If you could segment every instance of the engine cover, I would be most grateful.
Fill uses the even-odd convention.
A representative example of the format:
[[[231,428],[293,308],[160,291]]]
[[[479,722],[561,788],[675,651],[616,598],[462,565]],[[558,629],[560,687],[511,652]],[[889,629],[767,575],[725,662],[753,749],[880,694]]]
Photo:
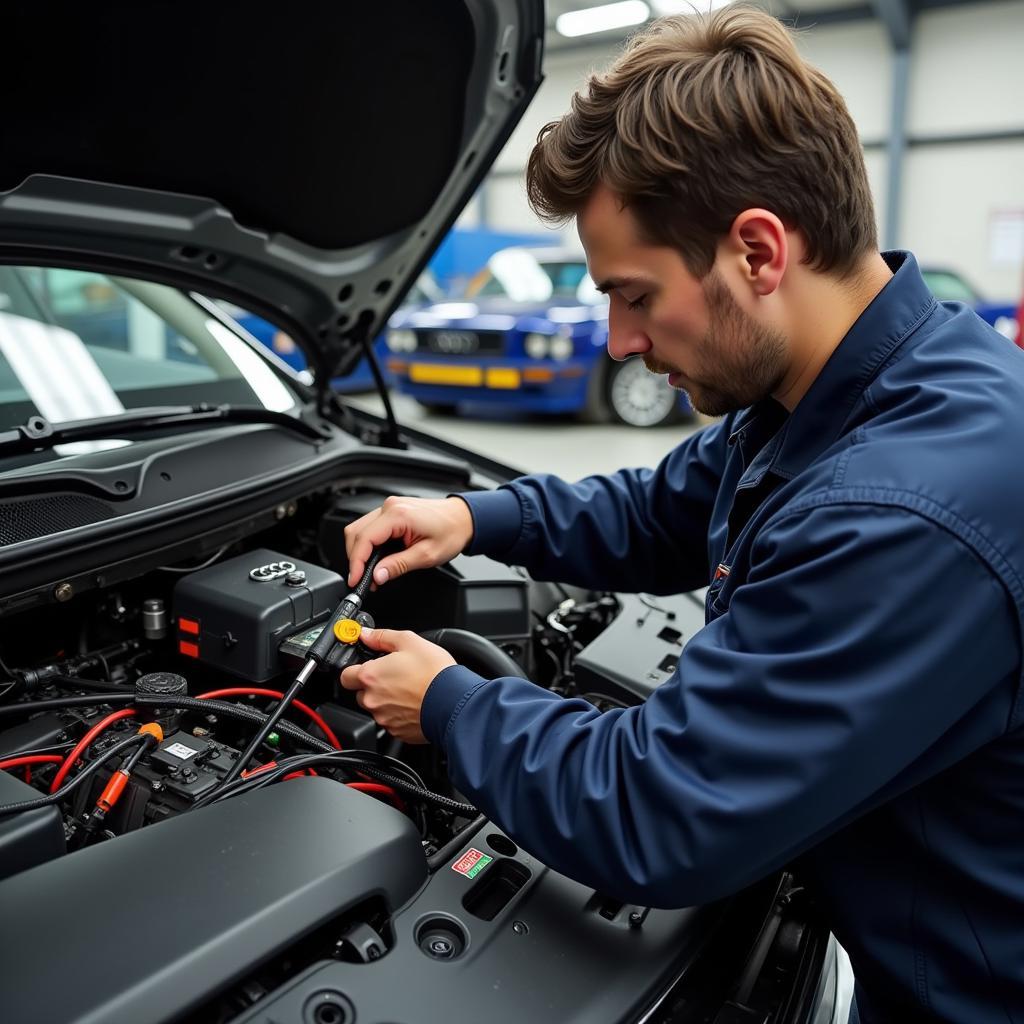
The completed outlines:
[[[8,943],[0,962],[3,1020],[61,1022],[85,1020],[149,1024],[176,1019],[302,936],[370,894],[379,893],[392,909],[408,901],[426,879],[426,865],[416,831],[409,819],[373,799],[325,778],[305,778],[274,786],[187,814],[52,861],[0,883],[0,919],[17,943]],[[55,964],[72,971],[69,984],[55,984]]]

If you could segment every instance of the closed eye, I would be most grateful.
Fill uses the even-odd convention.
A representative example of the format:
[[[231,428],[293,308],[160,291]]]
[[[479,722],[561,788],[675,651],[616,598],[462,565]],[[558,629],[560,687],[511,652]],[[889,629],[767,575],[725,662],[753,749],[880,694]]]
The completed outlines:
[[[627,301],[627,308],[631,311],[642,309],[646,305],[647,295],[645,294],[632,301]]]

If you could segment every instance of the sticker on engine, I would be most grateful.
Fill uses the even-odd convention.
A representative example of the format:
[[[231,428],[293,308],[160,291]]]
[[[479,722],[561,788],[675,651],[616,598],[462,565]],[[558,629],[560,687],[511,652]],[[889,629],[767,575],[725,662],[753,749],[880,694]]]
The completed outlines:
[[[452,865],[452,869],[470,879],[475,878],[494,858],[472,847]]]
[[[165,752],[170,754],[183,760],[190,758],[195,755],[197,751],[179,742],[176,742],[165,748]]]

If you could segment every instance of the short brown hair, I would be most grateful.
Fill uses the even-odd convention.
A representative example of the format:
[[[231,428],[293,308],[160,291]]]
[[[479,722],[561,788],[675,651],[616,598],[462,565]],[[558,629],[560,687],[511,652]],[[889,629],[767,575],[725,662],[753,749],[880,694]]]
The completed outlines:
[[[586,88],[573,97],[570,113],[541,129],[527,168],[527,191],[532,208],[546,221],[564,221],[580,212],[597,185],[606,185],[633,211],[646,241],[678,249],[692,272],[702,278],[712,267],[717,244],[743,209],[764,207],[804,235],[808,265],[846,278],[877,242],[873,205],[856,130],[842,97],[826,76],[802,59],[789,32],[777,19],[754,7],[738,4],[707,15],[682,15],[659,19],[634,36],[607,71],[590,75]]]

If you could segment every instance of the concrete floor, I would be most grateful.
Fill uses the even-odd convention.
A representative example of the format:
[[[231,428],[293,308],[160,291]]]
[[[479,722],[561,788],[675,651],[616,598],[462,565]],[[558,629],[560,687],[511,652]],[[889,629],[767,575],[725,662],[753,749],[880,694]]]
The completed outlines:
[[[392,403],[399,422],[476,451],[528,472],[550,472],[572,481],[591,474],[611,472],[624,467],[653,466],[673,447],[700,428],[700,424],[685,423],[663,428],[640,429],[621,426],[582,424],[570,418],[530,416],[476,407],[471,416],[463,412],[450,416],[441,416],[428,412],[412,399],[392,393]],[[382,403],[375,395],[349,396],[348,400],[378,414],[382,414]]]

